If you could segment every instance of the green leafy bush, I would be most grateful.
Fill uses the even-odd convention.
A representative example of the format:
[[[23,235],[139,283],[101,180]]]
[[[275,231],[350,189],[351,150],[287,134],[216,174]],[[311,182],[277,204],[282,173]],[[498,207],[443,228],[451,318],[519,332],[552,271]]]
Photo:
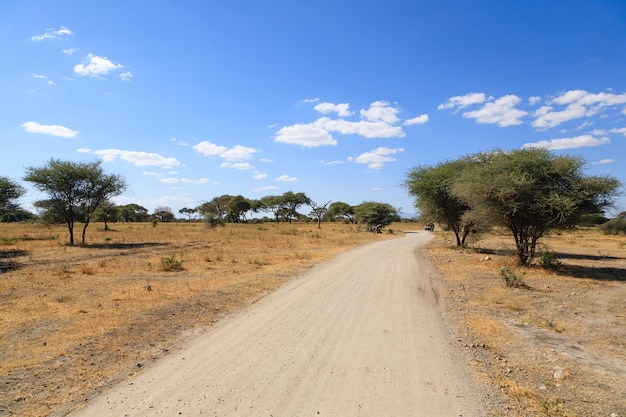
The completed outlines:
[[[528,288],[527,284],[524,282],[523,278],[525,274],[524,271],[518,274],[510,268],[506,266],[502,266],[500,269],[500,275],[506,286],[512,288]]]
[[[182,265],[183,261],[181,260],[176,259],[176,255],[172,254],[171,256],[167,257],[162,257],[161,259],[162,267],[163,271],[169,272],[176,271],[180,271],[184,270],[184,269]]]

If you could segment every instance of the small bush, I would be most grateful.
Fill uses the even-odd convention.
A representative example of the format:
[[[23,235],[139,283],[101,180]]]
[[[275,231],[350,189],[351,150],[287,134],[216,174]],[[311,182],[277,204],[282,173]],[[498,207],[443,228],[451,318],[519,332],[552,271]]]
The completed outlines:
[[[510,268],[506,266],[502,266],[500,269],[500,275],[506,286],[510,288],[529,288],[524,281],[523,278],[525,274],[524,271],[518,274]]]
[[[547,251],[542,251],[540,254],[540,261],[542,268],[547,269],[557,269],[560,265],[561,267],[561,262],[557,259],[555,254],[553,253],[555,252]]]
[[[180,271],[184,270],[183,266],[182,265],[183,261],[181,260],[176,259],[176,255],[172,254],[171,256],[167,257],[162,257],[161,259],[162,267],[163,271],[169,272],[174,271]]]

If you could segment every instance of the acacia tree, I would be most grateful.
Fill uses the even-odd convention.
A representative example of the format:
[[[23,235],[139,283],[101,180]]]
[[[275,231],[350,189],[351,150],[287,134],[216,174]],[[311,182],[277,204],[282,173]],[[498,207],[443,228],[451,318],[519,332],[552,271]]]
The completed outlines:
[[[104,173],[100,160],[86,163],[66,161],[62,161],[52,158],[44,167],[27,167],[24,180],[32,183],[36,189],[48,194],[49,199],[36,202],[37,206],[46,208],[68,226],[70,245],[74,245],[74,223],[80,220],[83,224],[82,235],[82,243],[85,243],[86,230],[93,215],[100,204],[112,197],[120,195],[126,189],[126,184],[123,178],[114,174],[108,175]]]
[[[373,202],[364,202],[354,207],[355,219],[358,223],[366,223],[370,228],[375,227],[377,231],[381,231],[379,227],[383,227],[395,221],[400,221],[400,218],[397,212],[397,210],[387,203]]]
[[[472,228],[474,221],[471,216],[465,216],[470,210],[470,205],[458,196],[453,193],[452,188],[454,184],[463,171],[467,169],[473,163],[472,159],[467,158],[454,161],[446,161],[433,166],[419,166],[409,171],[403,185],[416,200],[416,206],[424,216],[436,222],[445,224],[455,234],[457,246],[463,246]]]
[[[110,201],[106,201],[102,202],[96,211],[94,217],[96,221],[102,221],[104,224],[104,230],[109,232],[108,222],[119,220],[121,211],[120,208]]]
[[[316,218],[317,219],[318,229],[321,229],[321,221],[323,217],[327,210],[328,205],[330,204],[330,201],[324,204],[318,204],[310,199],[309,205],[312,209],[312,211]]]
[[[186,207],[179,209],[179,213],[187,216],[189,218],[186,220],[191,221],[192,216],[199,210],[196,208],[189,208]]]
[[[228,216],[229,221],[236,223],[243,222],[244,224],[247,220],[245,215],[252,207],[252,202],[241,195],[238,195],[231,198],[227,204]]]
[[[506,152],[499,150],[474,155],[470,158],[475,162],[463,171],[452,187],[452,192],[462,200],[467,201],[473,210],[481,210],[489,214],[492,221],[508,228],[514,237],[520,265],[526,265],[534,257],[537,241],[552,229],[576,225],[587,214],[600,212],[611,204],[614,197],[618,195],[620,183],[617,179],[607,176],[585,176],[582,170],[584,163],[581,158],[573,156],[556,156],[546,149],[536,148]]]
[[[140,205],[133,203],[122,206],[119,207],[121,216],[124,222],[145,222],[149,220],[150,216],[148,212],[148,209]]]
[[[311,203],[309,199],[304,192],[294,193],[290,191],[285,193],[281,197],[283,211],[287,214],[288,221],[291,223],[293,218],[298,219],[298,214],[297,210],[300,206]]]
[[[18,199],[25,193],[25,189],[14,181],[5,177],[0,177],[0,218],[3,218],[5,215],[13,213],[20,210],[20,208],[16,201]]]
[[[337,217],[342,217],[351,223],[354,223],[354,207],[344,202],[333,202],[329,207],[325,215],[333,219]]]

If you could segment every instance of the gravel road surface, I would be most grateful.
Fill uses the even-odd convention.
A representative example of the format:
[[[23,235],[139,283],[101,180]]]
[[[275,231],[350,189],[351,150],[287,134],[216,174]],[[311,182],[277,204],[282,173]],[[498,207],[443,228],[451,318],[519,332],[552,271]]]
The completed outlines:
[[[238,313],[223,320],[192,341],[142,370],[133,377],[100,394],[71,415],[75,417],[90,416],[266,416],[283,417],[306,416],[331,416],[466,417],[486,415],[477,392],[478,383],[468,365],[451,343],[433,282],[437,275],[422,247],[433,237],[429,232],[413,232],[401,238],[382,241],[353,249],[326,263],[316,266],[287,285]]]

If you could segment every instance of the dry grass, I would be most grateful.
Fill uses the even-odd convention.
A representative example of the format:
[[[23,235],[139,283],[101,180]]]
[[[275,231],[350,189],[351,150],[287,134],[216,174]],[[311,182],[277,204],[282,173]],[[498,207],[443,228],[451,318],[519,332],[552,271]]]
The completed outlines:
[[[393,236],[357,233],[356,229],[341,225],[325,225],[321,231],[314,225],[293,224],[231,225],[210,229],[199,223],[161,223],[156,228],[149,224],[115,224],[109,232],[90,227],[87,246],[66,246],[67,237],[65,228],[0,223],[0,388],[0,415],[43,416],[55,411],[62,416],[65,405],[89,395],[108,383],[120,380],[148,362],[165,354],[184,338],[196,333],[224,315],[239,309],[278,287],[299,271],[351,247]]]
[[[579,230],[553,234],[545,239],[541,249],[553,252],[558,262],[553,269],[544,269],[539,262],[528,268],[518,268],[512,238],[504,233],[489,234],[463,250],[452,246],[451,234],[437,231],[437,239],[430,245],[430,253],[443,278],[442,284],[449,315],[456,321],[459,344],[470,352],[475,369],[507,396],[508,400],[497,407],[497,416],[595,416],[626,415],[626,281],[626,239],[622,236],[606,236],[595,230]],[[506,288],[498,272],[503,265],[522,276],[529,288]]]

